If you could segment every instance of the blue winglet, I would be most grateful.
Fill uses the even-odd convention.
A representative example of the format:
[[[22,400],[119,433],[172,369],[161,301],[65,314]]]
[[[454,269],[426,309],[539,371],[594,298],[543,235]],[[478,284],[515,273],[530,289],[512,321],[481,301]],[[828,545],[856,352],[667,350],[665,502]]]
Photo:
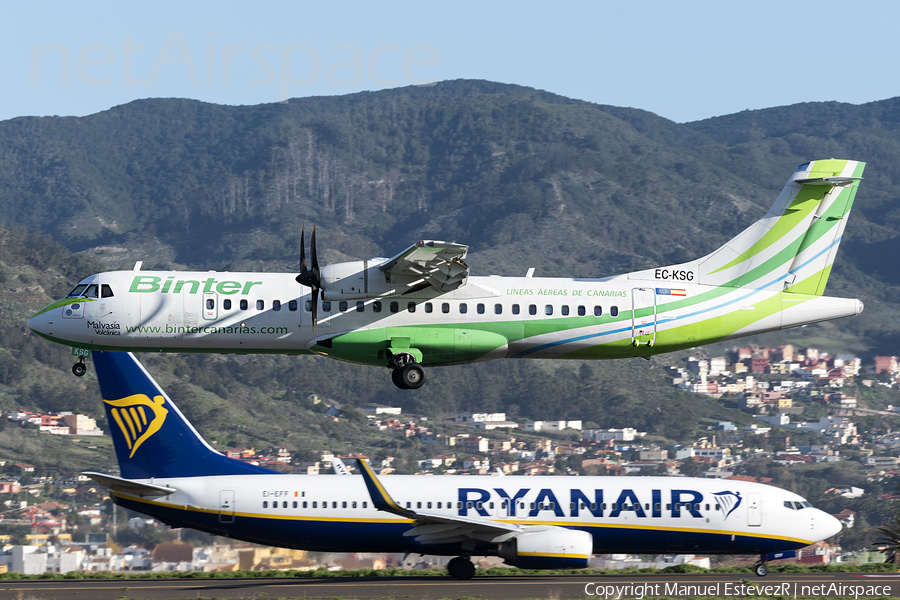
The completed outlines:
[[[368,463],[361,459],[357,459],[357,465],[363,477],[374,507],[377,509],[410,518],[416,518],[416,512],[407,509],[403,509],[399,504],[394,501],[375,475]]]

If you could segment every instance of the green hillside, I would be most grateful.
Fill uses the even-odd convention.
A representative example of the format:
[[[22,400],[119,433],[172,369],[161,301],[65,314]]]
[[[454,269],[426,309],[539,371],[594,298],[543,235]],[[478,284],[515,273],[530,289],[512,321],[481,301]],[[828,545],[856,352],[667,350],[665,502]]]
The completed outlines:
[[[827,292],[863,299],[867,310],[860,317],[767,336],[765,342],[814,343],[826,350],[897,355],[900,342],[900,279],[893,259],[898,254],[900,166],[896,164],[900,99],[857,106],[822,102],[748,112],[681,125],[640,110],[590,104],[519,86],[460,80],[433,85],[257,106],[229,107],[175,99],[141,100],[83,118],[21,118],[0,122],[0,270],[0,408],[88,409],[97,414],[95,383],[70,377],[68,352],[22,334],[26,315],[61,294],[80,277],[105,268],[189,266],[204,269],[295,270],[301,224],[317,223],[324,262],[393,254],[417,239],[445,239],[470,244],[473,274],[517,275],[534,266],[544,276],[599,276],[689,259],[710,251],[764,214],[798,163],[829,156],[859,159],[869,163]],[[703,417],[742,418],[722,403],[704,401],[666,385],[660,365],[675,359],[575,363],[507,361],[430,371],[428,385],[413,393],[395,389],[384,371],[307,357],[232,357],[175,355],[142,357],[207,434],[225,443],[288,444],[309,453],[334,442],[330,449],[347,451],[364,434],[351,423],[331,425],[304,400],[310,392],[339,401],[397,403],[409,411],[440,416],[464,409],[502,410],[530,418],[579,418],[609,427],[634,426],[674,440],[692,433]]]

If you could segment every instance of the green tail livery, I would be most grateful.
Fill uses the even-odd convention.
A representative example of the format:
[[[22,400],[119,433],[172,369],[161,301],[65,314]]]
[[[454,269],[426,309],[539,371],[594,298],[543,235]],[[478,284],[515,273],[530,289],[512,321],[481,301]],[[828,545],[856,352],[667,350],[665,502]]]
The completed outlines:
[[[352,363],[390,368],[393,383],[404,390],[422,387],[426,367],[455,365],[503,358],[606,359],[653,355],[705,344],[859,314],[863,308],[861,301],[823,295],[865,165],[861,162],[830,159],[806,163],[797,168],[767,214],[714,252],[690,262],[597,279],[470,276],[465,244],[421,240],[395,256],[319,266],[313,228],[309,263],[302,249],[299,273],[150,272],[141,270],[106,272],[86,277],[66,297],[42,309],[28,320],[32,331],[52,341],[83,349],[120,351],[317,354]],[[83,357],[72,371],[84,374]]]

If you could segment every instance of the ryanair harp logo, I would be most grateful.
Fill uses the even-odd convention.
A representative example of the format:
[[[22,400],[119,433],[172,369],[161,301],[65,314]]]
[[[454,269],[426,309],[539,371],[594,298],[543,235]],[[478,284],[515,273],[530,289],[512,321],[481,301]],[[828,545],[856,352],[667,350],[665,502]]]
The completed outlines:
[[[725,515],[725,519],[739,507],[742,501],[741,492],[724,491],[712,494],[717,497],[716,501],[722,506],[724,511],[727,511]]]
[[[169,411],[164,407],[165,399],[159,395],[155,396],[152,400],[145,394],[136,394],[117,400],[103,400],[106,404],[110,406],[109,411],[126,441],[128,447],[131,452],[129,458],[133,457],[138,448],[161,428]]]

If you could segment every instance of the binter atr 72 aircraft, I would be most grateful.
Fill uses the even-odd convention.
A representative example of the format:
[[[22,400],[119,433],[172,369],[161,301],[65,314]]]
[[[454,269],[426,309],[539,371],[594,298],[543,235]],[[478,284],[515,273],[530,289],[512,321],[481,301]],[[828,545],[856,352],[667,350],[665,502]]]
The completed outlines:
[[[841,530],[840,522],[796,494],[771,486],[740,481],[671,477],[623,477],[429,476],[391,475],[378,478],[366,462],[358,461],[361,475],[331,476],[288,475],[223,456],[207,444],[132,354],[100,351],[94,354],[98,379],[122,477],[92,472],[84,473],[109,488],[117,505],[150,515],[173,527],[186,527],[261,544],[328,552],[396,552],[454,556],[447,566],[451,576],[468,579],[475,573],[470,556],[500,556],[509,564],[526,569],[584,568],[592,553],[652,553],[677,552],[761,555],[755,572],[762,577],[767,573],[766,561],[793,556],[796,549],[833,536]]]
[[[65,297],[29,318],[29,329],[49,340],[72,346],[80,361],[72,367],[76,376],[85,374],[84,358],[93,350],[182,352],[316,354],[347,362],[391,368],[393,381],[399,388],[416,389],[425,382],[425,366],[447,366],[502,358],[597,359],[640,357],[858,314],[864,309],[861,300],[823,296],[864,167],[863,162],[829,159],[800,164],[767,214],[720,248],[694,261],[597,279],[536,278],[531,271],[524,277],[473,277],[464,261],[468,246],[436,241],[420,241],[390,259],[381,258],[319,267],[313,229],[310,268],[301,249],[300,273],[154,272],[140,270],[105,272],[85,278]]]

